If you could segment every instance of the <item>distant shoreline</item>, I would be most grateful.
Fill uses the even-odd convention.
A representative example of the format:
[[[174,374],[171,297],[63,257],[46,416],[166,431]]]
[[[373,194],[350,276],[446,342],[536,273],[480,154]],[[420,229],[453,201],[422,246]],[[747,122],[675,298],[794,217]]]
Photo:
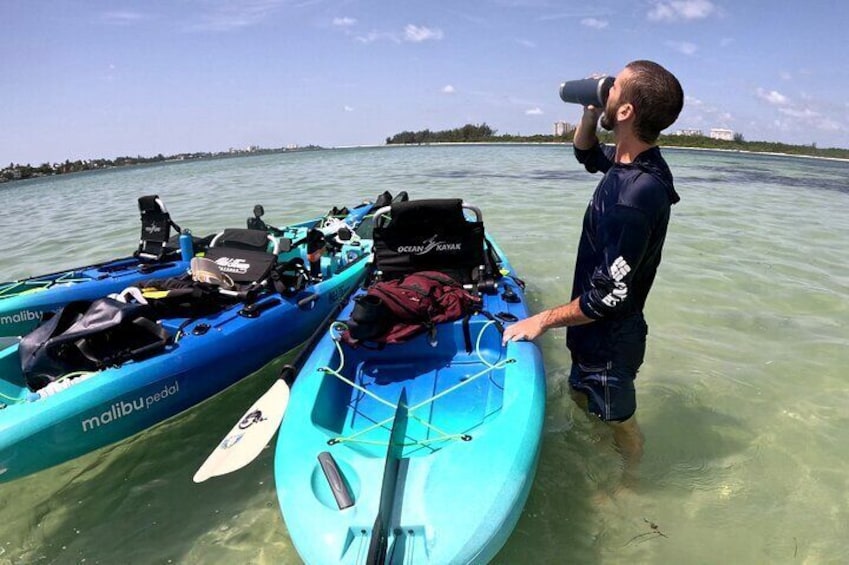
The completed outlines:
[[[63,172],[38,173],[19,178],[0,178],[0,186],[18,181],[39,179],[78,173],[133,168],[147,165],[184,163],[196,161],[310,151],[360,149],[401,148],[428,146],[492,146],[521,145],[556,146],[572,146],[572,141],[527,141],[513,140],[509,141],[439,141],[419,143],[389,143],[320,147],[322,146],[309,146],[308,148],[261,150],[255,152],[208,154],[196,154],[191,157],[171,158],[144,160],[140,162],[114,165]],[[790,158],[799,158],[849,163],[849,158],[769,151],[763,151],[747,149],[708,147],[699,147],[684,145],[672,145],[658,144],[661,149],[756,155]]]
[[[815,144],[803,145],[764,141],[748,141],[738,134],[732,139],[719,139],[697,134],[661,134],[656,143],[662,147],[678,147],[690,149],[719,150],[753,153],[794,156],[805,156],[841,160],[849,160],[849,149],[833,147],[819,149]],[[467,123],[461,127],[446,130],[434,131],[428,129],[417,131],[403,131],[385,139],[387,145],[405,145],[415,144],[480,142],[485,143],[571,143],[576,130],[572,128],[558,134],[541,134],[527,135],[499,134],[486,123],[478,124]],[[613,133],[597,129],[597,137],[602,143],[609,144],[614,143]]]
[[[758,151],[739,149],[711,148],[701,147],[676,146],[672,145],[662,145],[661,148],[666,148],[680,150],[705,151],[709,152],[740,153],[754,155],[762,155],[782,157],[804,158],[809,159],[823,160],[849,163],[849,158],[834,157],[811,155],[792,153],[786,153],[766,151]]]
[[[486,145],[498,146],[511,145],[572,146],[572,141],[459,141],[457,142],[437,142],[397,144],[334,146],[322,149],[356,149],[429,146],[449,146],[456,145],[463,146]],[[697,147],[682,145],[671,145],[659,144],[660,149],[684,150],[741,154],[762,155],[784,157],[814,159],[849,163],[849,158],[810,155],[798,153],[788,153],[739,149],[704,147]]]

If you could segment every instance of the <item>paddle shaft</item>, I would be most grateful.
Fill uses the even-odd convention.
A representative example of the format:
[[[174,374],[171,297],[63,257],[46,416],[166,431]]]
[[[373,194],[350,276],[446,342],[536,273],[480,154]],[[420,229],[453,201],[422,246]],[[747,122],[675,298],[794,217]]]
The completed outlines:
[[[402,389],[398,402],[391,430],[385,463],[377,517],[373,527],[366,560],[366,565],[384,565],[386,561],[392,513],[395,506],[395,500],[404,439],[406,435],[408,409],[407,404],[406,390]]]

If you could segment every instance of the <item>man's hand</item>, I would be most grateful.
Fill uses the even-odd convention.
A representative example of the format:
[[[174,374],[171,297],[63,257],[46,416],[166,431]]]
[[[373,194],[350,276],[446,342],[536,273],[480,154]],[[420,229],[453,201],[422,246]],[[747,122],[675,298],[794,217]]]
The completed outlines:
[[[586,324],[594,321],[582,312],[580,306],[580,299],[576,298],[569,303],[539,313],[506,327],[502,336],[502,345],[506,345],[510,341],[533,340],[552,328],[572,326]]]
[[[583,113],[581,119],[582,124],[586,127],[594,129],[600,118],[603,113],[604,109],[591,105],[587,106],[584,106]]]
[[[544,319],[542,314],[538,314],[517,322],[506,327],[502,336],[502,345],[506,345],[510,341],[519,341],[532,340],[543,334],[546,330],[543,324]]]

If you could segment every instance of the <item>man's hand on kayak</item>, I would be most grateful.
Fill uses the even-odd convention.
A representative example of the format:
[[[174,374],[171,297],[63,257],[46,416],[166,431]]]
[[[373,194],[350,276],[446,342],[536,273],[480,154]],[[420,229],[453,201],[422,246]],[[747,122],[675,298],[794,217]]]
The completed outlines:
[[[506,345],[510,341],[515,341],[532,340],[540,336],[546,329],[543,324],[544,320],[543,312],[517,322],[506,327],[502,336],[502,345]]]
[[[504,331],[502,338],[502,345],[506,345],[510,341],[533,340],[552,328],[580,325],[592,322],[592,318],[587,317],[580,309],[580,299],[576,298],[572,302],[544,311],[508,326]]]

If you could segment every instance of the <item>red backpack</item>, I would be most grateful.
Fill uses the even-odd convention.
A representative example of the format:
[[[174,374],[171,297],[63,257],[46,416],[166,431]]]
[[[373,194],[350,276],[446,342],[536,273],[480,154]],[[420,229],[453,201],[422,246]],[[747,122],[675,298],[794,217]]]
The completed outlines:
[[[439,323],[460,319],[475,311],[480,306],[480,299],[464,289],[462,285],[446,274],[436,271],[420,271],[392,280],[379,282],[371,286],[366,293],[356,299],[347,331],[342,334],[342,340],[352,346],[364,341],[382,344],[401,343],[432,329]]]

